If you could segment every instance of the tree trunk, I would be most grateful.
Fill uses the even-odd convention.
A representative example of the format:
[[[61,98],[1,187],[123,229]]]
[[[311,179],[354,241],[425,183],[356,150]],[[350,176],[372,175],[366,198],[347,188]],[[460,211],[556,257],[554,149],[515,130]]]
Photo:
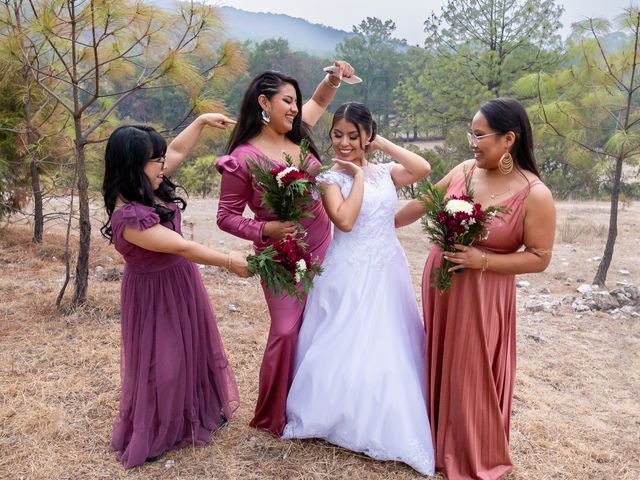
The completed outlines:
[[[81,123],[80,118],[75,118],[75,143],[77,183],[79,203],[79,247],[76,268],[76,273],[72,303],[73,306],[79,306],[85,303],[88,287],[88,280],[89,258],[91,230],[88,189],[88,180],[86,171],[85,146],[84,138],[82,134]]]
[[[33,124],[31,85],[31,73],[30,66],[25,65],[22,71],[22,79],[27,88],[24,99],[24,108],[26,127],[26,149],[29,161],[30,174],[34,203],[34,223],[32,243],[37,244],[42,243],[44,218],[43,217],[43,197],[41,189],[38,167],[38,160],[33,156],[39,154],[31,149],[36,140],[35,130]],[[22,32],[20,4],[16,2],[13,6],[16,23],[16,28],[18,32]],[[20,35],[20,45],[24,52],[27,50],[24,39]]]
[[[618,228],[617,224],[618,220],[618,203],[624,156],[620,155],[616,160],[615,169],[612,183],[611,202],[608,235],[606,244],[602,259],[598,267],[596,274],[592,283],[599,286],[604,286],[612,258],[617,235]]]
[[[40,181],[38,167],[38,160],[33,156],[38,154],[33,151],[32,147],[35,143],[36,138],[33,125],[31,97],[31,92],[28,86],[25,97],[24,104],[26,131],[27,154],[29,158],[29,164],[30,174],[34,203],[34,223],[32,243],[37,244],[42,243],[44,222],[43,215],[43,198]],[[23,78],[25,82],[29,82],[29,72],[25,68]]]
[[[30,169],[31,183],[33,192],[34,206],[34,223],[32,243],[37,244],[42,243],[43,235],[43,225],[44,221],[43,216],[43,197],[40,184],[40,181],[37,161],[32,158],[29,165]]]

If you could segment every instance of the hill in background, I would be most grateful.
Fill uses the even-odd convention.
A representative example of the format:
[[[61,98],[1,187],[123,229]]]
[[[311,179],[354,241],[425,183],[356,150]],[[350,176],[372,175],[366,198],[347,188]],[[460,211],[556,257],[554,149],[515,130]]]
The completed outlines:
[[[272,38],[283,38],[287,40],[292,51],[302,51],[321,56],[331,56],[335,50],[336,45],[346,38],[355,34],[331,27],[312,23],[306,20],[282,14],[248,12],[234,7],[224,6],[219,7],[227,38],[241,41],[250,40],[254,42],[259,42]],[[148,3],[165,10],[177,10],[177,2],[173,0],[147,0]]]
[[[264,13],[256,13],[225,6],[220,8],[226,31],[229,38],[259,42],[271,38],[284,38],[288,40],[291,50],[295,51],[300,50],[323,56],[331,55],[334,51],[337,44],[354,34],[323,25],[310,23],[306,20],[282,14]]]

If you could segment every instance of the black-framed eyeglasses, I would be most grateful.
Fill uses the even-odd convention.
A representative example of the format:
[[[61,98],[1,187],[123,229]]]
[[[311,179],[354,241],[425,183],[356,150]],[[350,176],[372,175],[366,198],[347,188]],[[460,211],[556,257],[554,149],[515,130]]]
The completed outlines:
[[[163,156],[147,160],[149,161],[147,162],[160,163],[162,167],[163,169],[164,167],[166,162],[166,158],[163,154]]]

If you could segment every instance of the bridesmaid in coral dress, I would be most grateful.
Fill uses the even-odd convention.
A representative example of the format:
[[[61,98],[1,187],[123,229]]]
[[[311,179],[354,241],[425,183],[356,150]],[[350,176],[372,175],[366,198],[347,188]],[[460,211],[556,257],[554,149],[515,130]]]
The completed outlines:
[[[317,88],[312,98],[303,106],[299,86],[295,79],[273,71],[264,72],[253,79],[244,96],[238,119],[227,148],[229,154],[218,159],[216,167],[222,175],[217,221],[221,229],[239,237],[253,241],[256,252],[296,231],[296,226],[291,222],[280,222],[262,206],[261,195],[249,171],[247,159],[267,159],[275,165],[283,162],[283,153],[289,154],[295,163],[299,159],[301,139],[309,140],[311,153],[307,160],[313,168],[320,169],[319,156],[306,127],[313,126],[319,119],[334,96],[342,78],[353,76],[354,70],[348,63],[339,61],[335,63],[337,74],[327,75]],[[271,319],[270,330],[260,372],[258,400],[251,426],[268,430],[274,435],[281,436],[286,422],[285,413],[287,393],[291,384],[296,345],[304,307],[293,297],[285,295],[276,297],[263,287]],[[307,234],[305,240],[313,257],[319,261],[323,260],[331,238],[330,222],[322,206],[322,202],[318,199],[310,210],[314,217],[300,221]],[[243,217],[246,205],[254,214],[254,219]]]
[[[499,98],[484,104],[473,118],[469,140],[475,158],[455,167],[437,185],[447,188],[447,195],[460,195],[465,189],[465,174],[470,175],[476,201],[484,205],[504,205],[511,209],[510,214],[490,225],[488,238],[472,247],[457,246],[457,252],[446,256],[457,265],[452,270],[464,270],[454,277],[452,288],[443,293],[430,286],[431,273],[442,264],[443,253],[437,246],[432,247],[425,266],[423,281],[423,305],[428,342],[426,355],[428,408],[436,458],[436,469],[451,479],[501,479],[513,468],[509,453],[509,430],[516,364],[516,308],[515,275],[543,271],[550,261],[555,231],[555,207],[550,191],[540,180],[534,156],[530,122],[524,109],[515,99]],[[408,225],[425,213],[420,201],[413,201],[396,214],[396,226]]]

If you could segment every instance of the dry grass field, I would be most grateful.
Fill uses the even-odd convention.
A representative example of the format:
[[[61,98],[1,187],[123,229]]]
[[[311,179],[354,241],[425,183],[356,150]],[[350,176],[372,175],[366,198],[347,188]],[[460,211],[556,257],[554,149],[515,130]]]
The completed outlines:
[[[29,227],[12,225],[0,231],[0,479],[66,479],[408,479],[421,477],[408,467],[394,462],[377,462],[319,441],[282,441],[248,427],[257,393],[258,370],[270,320],[256,279],[241,280],[210,266],[201,270],[217,314],[220,330],[240,388],[241,405],[229,425],[218,432],[208,446],[168,452],[162,461],[125,471],[108,449],[111,423],[117,411],[119,388],[119,284],[117,272],[123,267],[119,255],[95,233],[92,247],[90,301],[85,308],[65,315],[52,306],[63,277],[63,234],[59,228],[50,228],[41,247],[31,247]],[[576,291],[578,284],[591,281],[598,263],[593,258],[602,254],[608,219],[608,205],[600,203],[560,203],[557,239],[552,265],[542,274],[522,276],[531,285],[518,289],[518,368],[511,436],[512,458],[516,467],[508,479],[586,479],[639,480],[640,472],[640,318],[597,312],[575,313],[569,305],[561,305],[548,312],[530,312],[523,306],[530,298],[557,300]],[[638,202],[621,210],[619,238],[607,285],[611,290],[619,280],[640,285],[640,206]],[[249,244],[217,231],[214,200],[191,200],[185,220],[185,235],[220,249],[247,249]],[[421,271],[429,248],[417,224],[398,232],[411,264],[417,296],[420,290]],[[231,303],[238,311],[228,310]]]

